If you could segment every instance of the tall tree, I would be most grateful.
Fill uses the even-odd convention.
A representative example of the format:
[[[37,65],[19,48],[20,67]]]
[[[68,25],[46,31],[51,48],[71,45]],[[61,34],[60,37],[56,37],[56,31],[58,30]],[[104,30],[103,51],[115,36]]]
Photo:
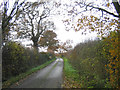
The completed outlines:
[[[9,33],[10,29],[10,27],[13,23],[18,17],[20,13],[22,10],[20,9],[24,3],[25,1],[20,2],[19,0],[16,0],[11,7],[10,2],[9,0],[4,0],[2,3],[1,9],[2,8],[3,8],[2,13],[2,38],[3,40],[1,41],[6,42],[4,41],[8,40],[8,37],[7,37]]]
[[[28,8],[25,10],[24,11],[21,15],[17,22],[16,21],[17,26],[17,30],[16,31],[18,32],[18,36],[20,36],[20,38],[28,38],[32,40],[33,42],[33,47],[37,49],[38,49],[38,42],[41,36],[44,32],[44,31],[49,30],[47,29],[54,30],[55,28],[55,26],[53,22],[48,20],[47,16],[48,18],[50,14],[50,9],[45,5],[48,3],[44,2],[37,2],[31,3],[33,2],[27,2],[26,5]]]
[[[81,0],[77,1],[79,0],[70,1],[73,3],[69,4],[67,2],[64,6],[67,8],[71,8],[67,10],[69,16],[71,16],[71,17],[65,20],[63,20],[64,23],[68,29],[66,30],[69,30],[71,28],[75,28],[74,27],[73,19],[75,22],[75,18],[78,17],[84,19],[83,17],[84,16],[88,16],[92,15],[98,18],[99,20],[99,22],[104,21],[106,21],[105,17],[110,18],[112,15],[115,19],[116,18],[120,19],[120,2],[117,1],[119,0],[111,0],[113,1],[109,0],[105,0],[95,1]],[[85,14],[86,12],[89,13],[91,14]],[[70,27],[70,23],[72,26]],[[84,22],[86,20],[83,20],[83,21]],[[80,16],[83,15],[82,17]],[[120,28],[120,25],[119,26]]]
[[[98,33],[101,37],[108,36],[105,40],[106,41],[108,40],[107,44],[104,46],[111,46],[112,49],[108,50],[108,52],[106,54],[108,58],[109,56],[108,60],[109,64],[106,65],[108,73],[109,73],[109,80],[112,87],[120,88],[119,79],[120,79],[119,74],[120,70],[118,66],[120,61],[118,55],[119,57],[119,55],[116,50],[117,48],[119,51],[118,45],[119,41],[120,41],[117,36],[118,35],[120,35],[120,21],[119,23],[120,17],[120,2],[119,4],[118,0],[112,0],[112,2],[109,1],[111,0],[105,0],[103,3],[102,0],[98,3],[94,1],[94,2],[82,0],[80,1],[75,1],[76,5],[71,6],[74,8],[67,13],[71,13],[74,17],[78,15],[79,17],[77,21],[77,24],[74,24],[73,27],[77,31],[84,30],[84,32],[88,31],[89,29],[89,32],[97,31]],[[67,19],[67,20],[63,21],[66,23],[71,23],[72,20]],[[81,10],[84,10],[82,11],[78,11],[77,6],[80,6]],[[112,37],[111,35],[111,31],[113,31],[114,30],[115,32]],[[90,15],[84,15],[87,11],[89,14]],[[82,14],[80,17],[79,14]],[[112,15],[112,19],[111,17]]]
[[[60,42],[56,39],[57,35],[55,32],[49,30],[44,32],[42,37],[41,37],[39,42],[40,46],[47,47],[48,47],[47,51],[48,49],[48,52],[54,53],[54,51],[56,51],[58,47],[58,42]]]

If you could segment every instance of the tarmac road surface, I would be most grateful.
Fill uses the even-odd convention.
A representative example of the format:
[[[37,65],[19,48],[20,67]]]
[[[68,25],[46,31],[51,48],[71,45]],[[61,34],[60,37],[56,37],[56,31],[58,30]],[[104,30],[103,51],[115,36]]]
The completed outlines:
[[[58,59],[46,67],[33,74],[29,76],[25,79],[10,87],[13,88],[61,88],[61,86],[63,82],[63,59],[59,58]]]

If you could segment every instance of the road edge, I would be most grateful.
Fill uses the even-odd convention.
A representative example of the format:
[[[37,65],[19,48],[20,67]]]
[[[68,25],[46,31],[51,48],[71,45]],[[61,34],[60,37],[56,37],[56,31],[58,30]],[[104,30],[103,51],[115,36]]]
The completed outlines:
[[[39,66],[33,68],[24,73],[22,73],[15,77],[11,78],[3,83],[2,84],[2,88],[11,88],[12,86],[12,85],[16,84],[22,80],[25,79],[38,71],[44,68],[56,60],[56,58],[55,58],[51,60],[46,62],[46,63],[43,64]]]

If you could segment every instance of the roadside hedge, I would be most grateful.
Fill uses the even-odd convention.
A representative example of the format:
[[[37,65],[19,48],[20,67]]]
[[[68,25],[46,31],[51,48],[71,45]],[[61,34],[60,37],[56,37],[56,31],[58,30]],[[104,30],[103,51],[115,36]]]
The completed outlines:
[[[19,44],[14,42],[10,42],[8,43],[7,43],[3,46],[2,51],[2,82],[3,82],[11,78],[12,77],[16,76],[27,71],[28,70],[32,68],[40,65],[54,58],[54,55],[49,53],[41,52],[37,52],[33,50],[35,49],[26,48]]]

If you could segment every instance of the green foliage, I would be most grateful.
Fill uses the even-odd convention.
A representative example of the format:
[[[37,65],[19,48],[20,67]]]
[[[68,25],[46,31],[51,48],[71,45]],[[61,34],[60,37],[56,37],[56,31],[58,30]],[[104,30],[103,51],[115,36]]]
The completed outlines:
[[[17,74],[21,73],[26,70],[28,69],[28,65],[25,64],[28,62],[29,58],[30,57],[26,56],[25,51],[23,47],[13,42],[11,42],[7,44],[3,47],[2,58],[2,62],[3,68],[2,66],[3,74],[3,81],[6,80],[12,76],[16,76]]]
[[[39,66],[33,68],[24,73],[22,73],[16,76],[17,77],[12,77],[8,80],[4,82],[2,86],[3,88],[7,88],[14,83],[15,83],[20,80],[35,72],[43,68],[55,60],[57,59],[52,59],[54,60],[48,61],[45,63]]]
[[[79,80],[81,84],[81,87],[84,88],[101,88],[105,87],[105,86],[107,82],[106,78],[108,78],[108,75],[105,69],[105,65],[109,62],[107,62],[107,58],[105,58],[102,52],[103,50],[103,42],[99,41],[101,40],[96,40],[94,41],[87,41],[83,43],[78,44],[74,49],[67,54],[67,58],[71,61],[70,62],[75,69],[79,71]]]
[[[22,46],[21,45],[14,42],[10,42],[8,43],[4,46],[2,50],[3,50],[2,55],[2,80],[3,82],[11,78],[12,77],[16,76],[27,71],[28,70],[32,68],[40,65],[46,62],[46,61],[50,61],[53,57],[54,59],[54,55],[47,53],[39,53],[33,50],[27,49]]]
[[[103,41],[104,43],[104,49],[103,47],[104,51],[103,52],[106,58],[107,56],[108,60],[109,63],[105,65],[106,67],[107,72],[109,73],[110,83],[112,86],[112,87],[116,87],[119,88],[120,86],[119,82],[120,84],[119,78],[120,80],[120,52],[119,54],[120,48],[120,40],[119,35],[120,37],[120,32],[118,31],[114,31],[110,32],[110,36],[109,34],[106,38],[105,37]]]
[[[101,40],[89,41],[82,43],[78,44],[75,48],[67,53],[67,57],[70,61],[70,62],[75,69],[79,71],[79,79],[82,88],[115,88],[119,88],[119,82],[120,84],[119,78],[120,80],[120,73],[119,75],[120,69],[120,57],[119,59],[120,53],[119,54],[120,48],[120,41],[119,37],[120,33],[117,29],[116,31],[109,32],[111,33],[106,37],[105,37]]]
[[[65,68],[64,66],[65,75],[69,78],[73,79],[73,80],[77,80],[79,76],[77,70],[75,70],[72,66],[72,64],[71,66],[66,58],[64,58],[64,64]],[[71,78],[71,77],[72,77],[73,78]]]
[[[68,59],[67,58],[63,58],[64,62],[64,83],[63,87],[68,88],[80,88],[79,77],[78,70],[75,70],[73,66],[70,64]]]

